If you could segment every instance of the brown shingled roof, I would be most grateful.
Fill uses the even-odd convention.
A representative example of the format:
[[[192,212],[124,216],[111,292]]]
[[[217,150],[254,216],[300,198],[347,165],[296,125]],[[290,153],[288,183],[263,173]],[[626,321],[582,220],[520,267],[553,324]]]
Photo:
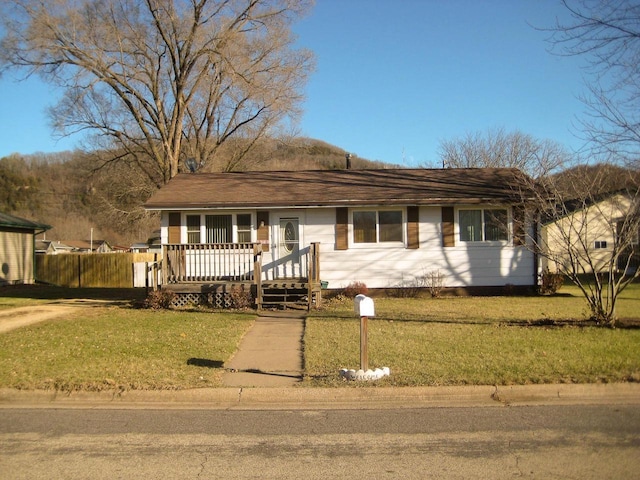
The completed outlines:
[[[527,186],[526,177],[517,169],[493,168],[489,169],[390,169],[368,170],[261,171],[195,174],[179,174],[152,196],[144,205],[148,209],[242,208],[370,205],[443,205],[461,203],[517,202],[521,200],[518,189]]]

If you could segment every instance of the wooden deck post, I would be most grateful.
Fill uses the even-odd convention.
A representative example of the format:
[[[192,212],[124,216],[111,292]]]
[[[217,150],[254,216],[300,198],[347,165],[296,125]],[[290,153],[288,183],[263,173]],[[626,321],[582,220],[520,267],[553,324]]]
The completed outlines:
[[[308,270],[307,274],[308,282],[308,310],[310,310],[313,297],[313,294],[316,293],[316,307],[320,307],[321,297],[320,274],[320,263],[319,259],[320,251],[320,242],[312,242],[309,247],[310,257],[308,263]]]
[[[256,306],[259,311],[262,307],[262,244],[256,243],[253,248],[254,262],[254,268],[253,272],[254,282],[256,286]]]
[[[162,284],[165,289],[168,284],[168,250],[166,245],[162,245]]]

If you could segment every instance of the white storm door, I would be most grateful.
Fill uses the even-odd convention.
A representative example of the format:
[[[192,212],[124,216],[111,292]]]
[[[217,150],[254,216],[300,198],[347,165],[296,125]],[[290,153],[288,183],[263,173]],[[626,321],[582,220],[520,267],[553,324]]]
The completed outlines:
[[[289,218],[280,218],[279,223],[277,253],[278,251],[278,258],[276,261],[276,274],[277,278],[295,278],[302,277],[300,257],[300,241],[299,218],[293,217]]]

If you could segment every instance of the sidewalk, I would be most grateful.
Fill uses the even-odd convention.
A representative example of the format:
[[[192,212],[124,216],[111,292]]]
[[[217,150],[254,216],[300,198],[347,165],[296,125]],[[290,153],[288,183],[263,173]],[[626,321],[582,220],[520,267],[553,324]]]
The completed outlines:
[[[228,387],[288,387],[294,385],[302,380],[303,361],[302,344],[304,332],[304,316],[297,312],[291,313],[278,312],[277,315],[271,316],[266,314],[257,318],[254,325],[242,340],[236,353],[230,361],[225,363],[226,371],[222,378],[223,384]]]

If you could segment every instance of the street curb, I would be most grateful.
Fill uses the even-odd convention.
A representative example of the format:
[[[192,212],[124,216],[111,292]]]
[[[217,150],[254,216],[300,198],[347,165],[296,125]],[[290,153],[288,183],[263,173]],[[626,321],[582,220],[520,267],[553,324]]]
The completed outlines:
[[[359,409],[470,407],[528,406],[537,405],[640,405],[640,383],[614,383],[610,384],[562,384],[495,386],[392,387],[303,388],[299,387],[277,388],[218,388],[166,391],[148,391],[138,390],[124,391],[80,392],[28,391],[9,389],[0,389],[0,408],[92,408],[115,409],[166,409],[270,410]]]

